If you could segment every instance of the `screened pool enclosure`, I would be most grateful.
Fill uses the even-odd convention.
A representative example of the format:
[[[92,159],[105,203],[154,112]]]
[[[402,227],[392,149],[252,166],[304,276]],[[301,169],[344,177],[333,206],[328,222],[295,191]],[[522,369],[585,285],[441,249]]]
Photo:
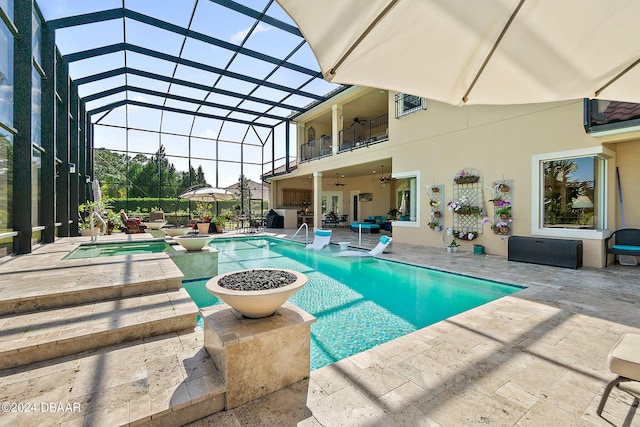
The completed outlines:
[[[28,253],[35,244],[78,233],[78,206],[92,197],[91,184],[97,178],[104,194],[129,211],[152,206],[169,212],[178,195],[194,185],[244,189],[244,181],[260,182],[275,171],[287,172],[294,164],[296,144],[289,120],[344,87],[324,82],[315,58],[297,27],[274,1],[238,2],[223,0],[150,1],[142,0],[107,0],[98,2],[42,0],[4,0],[0,2],[2,57],[0,61],[0,137],[3,141],[0,157],[4,165],[0,179],[0,243],[3,253]],[[244,196],[238,199],[246,212]],[[260,194],[252,194],[250,199],[261,199]]]

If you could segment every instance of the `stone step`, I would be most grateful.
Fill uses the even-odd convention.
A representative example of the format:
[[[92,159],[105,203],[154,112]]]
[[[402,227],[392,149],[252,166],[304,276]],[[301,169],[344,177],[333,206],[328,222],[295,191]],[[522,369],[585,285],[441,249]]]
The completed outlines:
[[[0,316],[11,314],[26,313],[46,309],[52,309],[98,301],[111,300],[149,293],[157,293],[180,289],[184,275],[167,254],[145,254],[84,259],[63,259],[69,249],[78,246],[66,244],[45,246],[29,256],[17,257],[0,266],[0,287],[3,291],[3,297],[0,301]]]
[[[225,387],[218,372],[203,346],[203,331],[199,328],[103,347],[63,357],[0,371],[0,402],[12,404],[0,411],[0,426],[65,426],[176,425],[184,425],[224,409]]]
[[[171,332],[194,328],[199,310],[184,288],[173,291],[132,297],[108,301],[100,301],[81,305],[9,316],[0,317],[0,369],[24,365],[118,343]]]

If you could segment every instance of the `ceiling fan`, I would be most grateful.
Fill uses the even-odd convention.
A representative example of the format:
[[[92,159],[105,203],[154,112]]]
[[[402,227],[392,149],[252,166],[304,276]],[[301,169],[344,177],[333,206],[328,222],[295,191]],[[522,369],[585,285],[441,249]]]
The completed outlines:
[[[341,186],[345,186],[347,184],[343,183],[340,183],[338,177],[338,175],[340,174],[336,173],[336,181],[334,185],[337,187]],[[341,176],[344,177],[344,176],[345,175]]]
[[[396,178],[391,177],[391,175],[387,176],[384,175],[384,165],[382,165],[381,168],[382,170],[380,178],[379,176],[378,179],[379,181],[384,184],[384,183],[392,181],[396,181]]]

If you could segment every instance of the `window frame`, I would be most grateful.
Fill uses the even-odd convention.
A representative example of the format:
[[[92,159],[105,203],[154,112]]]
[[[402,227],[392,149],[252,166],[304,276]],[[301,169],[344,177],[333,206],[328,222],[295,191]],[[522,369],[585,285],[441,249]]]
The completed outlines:
[[[420,190],[421,186],[420,175],[419,169],[414,171],[400,172],[393,172],[392,177],[396,179],[400,179],[415,178],[416,181],[415,194],[416,218],[415,221],[402,221],[396,220],[392,221],[392,227],[411,228],[420,228],[421,224],[421,197]]]
[[[608,222],[608,178],[609,160],[615,158],[615,154],[612,150],[601,146],[541,154],[532,156],[531,210],[531,234],[541,236],[588,239],[603,239],[609,235],[607,230]],[[596,195],[600,201],[598,215],[600,219],[598,226],[594,229],[547,228],[543,226],[544,216],[544,162],[579,158],[594,157],[602,160],[602,167],[595,178],[599,182]]]
[[[395,94],[395,108],[396,106],[395,118],[399,119],[406,116],[417,113],[417,112],[427,110],[427,98],[400,92]],[[415,97],[420,99],[420,105],[407,109],[404,108],[404,98],[410,96]]]

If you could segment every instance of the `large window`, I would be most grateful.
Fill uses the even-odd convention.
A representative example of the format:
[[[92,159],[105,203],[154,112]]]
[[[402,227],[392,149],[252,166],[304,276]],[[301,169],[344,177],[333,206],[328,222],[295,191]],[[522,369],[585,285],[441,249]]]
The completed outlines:
[[[12,209],[13,187],[13,106],[14,100],[13,96],[14,78],[14,35],[5,24],[4,20],[0,20],[0,236],[0,257],[5,256],[13,252],[13,216]],[[9,20],[13,20],[13,0],[0,0],[0,8]]]
[[[331,212],[337,215],[343,215],[343,193],[340,191],[326,191],[322,193],[322,214],[325,214]]]
[[[420,185],[418,171],[413,172],[399,173],[394,173],[393,177],[397,178],[396,185],[396,200],[398,212],[396,217],[400,219],[394,222],[394,226],[420,227],[420,196],[418,189]]]
[[[12,183],[13,177],[13,135],[0,127],[0,234],[13,231],[11,210],[13,193],[13,187]],[[7,254],[0,251],[0,256]]]
[[[543,161],[544,187],[544,206],[543,223],[544,227],[592,229],[598,228],[598,206],[600,202],[597,197],[598,171],[602,166],[602,160],[592,156],[590,157]]]
[[[542,234],[582,237],[584,232],[593,232],[606,228],[605,207],[606,167],[606,158],[611,156],[600,147],[595,149],[579,150],[542,156],[534,156],[534,181],[534,193],[538,209],[534,210],[533,231]]]
[[[0,121],[6,125],[11,126],[13,122],[13,55],[14,49],[13,36],[4,23],[0,23]]]

